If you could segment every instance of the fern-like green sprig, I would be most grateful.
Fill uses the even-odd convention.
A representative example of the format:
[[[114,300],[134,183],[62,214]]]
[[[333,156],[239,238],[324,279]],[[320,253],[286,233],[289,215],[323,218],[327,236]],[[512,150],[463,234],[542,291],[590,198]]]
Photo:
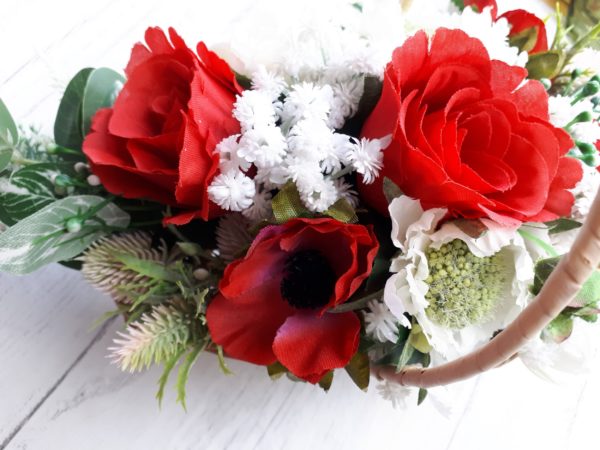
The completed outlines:
[[[149,367],[153,364],[165,363],[184,350],[188,344],[191,336],[189,319],[179,310],[175,307],[162,304],[154,307],[151,312],[144,314],[139,321],[129,324],[125,332],[119,332],[119,338],[114,340],[115,346],[109,348],[113,361],[123,369],[131,372],[140,371]]]

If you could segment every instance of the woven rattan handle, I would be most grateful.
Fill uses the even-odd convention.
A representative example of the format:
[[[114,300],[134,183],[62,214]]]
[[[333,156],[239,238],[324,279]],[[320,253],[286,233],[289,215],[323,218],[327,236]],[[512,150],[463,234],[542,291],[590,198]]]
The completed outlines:
[[[379,378],[397,382],[402,385],[426,388],[448,384],[468,378],[498,366],[517,353],[522,346],[535,337],[568,305],[579,291],[584,282],[588,279],[600,264],[600,191],[596,196],[589,214],[576,239],[569,253],[565,255],[545,283],[540,293],[515,321],[488,343],[475,351],[454,361],[435,367],[428,368],[408,367],[398,373],[391,366],[380,366],[373,368],[373,373]]]

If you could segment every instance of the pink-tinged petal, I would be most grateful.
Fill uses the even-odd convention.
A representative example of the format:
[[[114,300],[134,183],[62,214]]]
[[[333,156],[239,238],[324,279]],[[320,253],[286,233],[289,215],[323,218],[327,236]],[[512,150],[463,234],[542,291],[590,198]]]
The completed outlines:
[[[326,314],[322,316],[306,313],[296,313],[295,315],[288,317],[278,331],[273,344],[273,351],[278,361],[296,376],[314,384],[318,382],[330,370],[346,366],[358,348],[360,329],[360,322],[355,313]]]
[[[277,359],[272,348],[274,340],[279,329],[284,322],[294,311],[292,307],[282,299],[280,294],[281,274],[273,274],[273,277],[247,289],[243,295],[233,298],[229,298],[220,293],[212,300],[207,309],[206,315],[207,323],[211,337],[215,343],[223,347],[225,353],[231,357],[256,364],[267,365],[274,363]]]

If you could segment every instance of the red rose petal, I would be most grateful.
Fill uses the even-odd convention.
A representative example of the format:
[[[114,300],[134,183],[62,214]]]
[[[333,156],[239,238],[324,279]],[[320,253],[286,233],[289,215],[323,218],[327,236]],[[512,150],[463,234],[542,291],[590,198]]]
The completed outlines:
[[[282,364],[296,376],[312,383],[317,383],[328,371],[346,366],[358,348],[360,329],[360,322],[355,313],[327,314],[320,316],[309,314],[298,313],[289,317],[279,329],[273,343],[273,351],[278,361]]]

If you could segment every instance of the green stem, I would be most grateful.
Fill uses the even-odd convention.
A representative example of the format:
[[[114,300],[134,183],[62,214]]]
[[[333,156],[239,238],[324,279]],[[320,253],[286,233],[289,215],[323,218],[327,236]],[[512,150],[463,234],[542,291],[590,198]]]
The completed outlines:
[[[365,308],[371,300],[376,299],[382,298],[384,292],[383,288],[355,301],[349,303],[345,303],[334,308],[328,311],[330,313],[343,313],[357,310]]]

